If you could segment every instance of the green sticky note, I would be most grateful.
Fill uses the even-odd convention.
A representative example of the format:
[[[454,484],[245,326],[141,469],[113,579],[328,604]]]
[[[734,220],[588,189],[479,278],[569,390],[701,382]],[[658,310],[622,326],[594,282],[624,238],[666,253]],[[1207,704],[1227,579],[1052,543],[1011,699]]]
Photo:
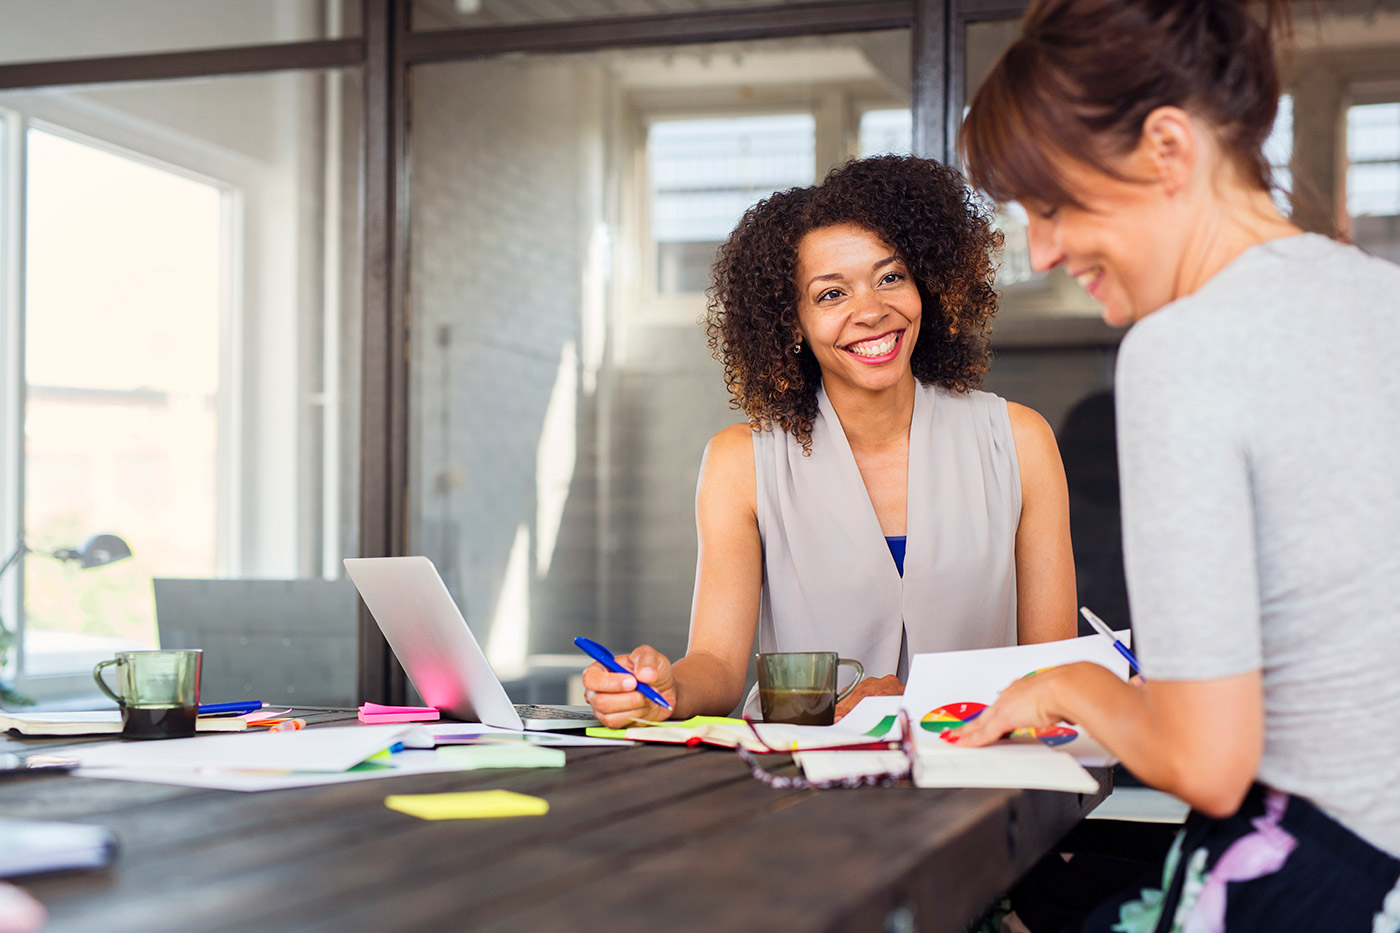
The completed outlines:
[[[708,724],[744,727],[745,723],[743,719],[737,718],[714,716],[694,716],[689,719],[675,723],[665,723],[669,726],[678,726],[684,728],[696,728]]]
[[[712,716],[695,716],[683,721],[670,721],[646,724],[638,722],[625,729],[612,729],[601,727],[591,727],[586,730],[586,735],[598,738],[624,739],[637,737],[627,735],[628,729],[643,729],[650,725],[658,725],[670,728],[694,729],[707,725],[735,726],[741,728],[745,727],[745,720],[726,717]]]
[[[424,820],[468,819],[542,815],[548,812],[549,806],[545,799],[503,790],[403,795],[390,795],[385,798],[385,805],[389,808]]]
[[[439,747],[436,751],[437,758],[444,765],[464,769],[511,768],[556,768],[565,766],[565,753],[562,749],[545,747],[525,743],[513,744],[461,745]]]
[[[585,730],[585,734],[590,737],[616,739],[626,739],[626,729],[614,729],[598,726],[600,727],[590,727]]]

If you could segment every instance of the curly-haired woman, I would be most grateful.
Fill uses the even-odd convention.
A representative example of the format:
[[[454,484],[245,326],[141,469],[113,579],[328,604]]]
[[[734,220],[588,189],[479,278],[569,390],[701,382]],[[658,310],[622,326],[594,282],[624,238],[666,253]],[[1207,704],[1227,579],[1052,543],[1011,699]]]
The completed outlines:
[[[830,650],[861,661],[868,676],[837,711],[841,715],[864,695],[901,693],[910,655],[918,652],[988,647],[1069,637],[1074,634],[1074,579],[1065,478],[1053,434],[1036,412],[975,389],[987,367],[986,334],[995,307],[992,256],[1001,239],[955,172],[933,161],[888,156],[848,163],[816,187],[777,193],[749,210],[721,250],[713,274],[707,333],[735,403],[750,419],[716,434],[705,451],[697,496],[699,555],[688,654],[674,663],[647,645],[619,659],[636,677],[591,666],[583,676],[590,703],[604,724],[730,712],[742,696],[756,623],[762,651]],[[673,704],[669,712],[635,692],[636,680],[651,684]]]

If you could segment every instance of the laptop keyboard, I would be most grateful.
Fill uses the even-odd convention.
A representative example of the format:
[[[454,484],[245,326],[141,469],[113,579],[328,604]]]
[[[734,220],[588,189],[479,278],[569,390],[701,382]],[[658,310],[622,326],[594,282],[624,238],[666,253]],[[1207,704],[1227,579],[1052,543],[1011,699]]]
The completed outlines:
[[[530,704],[516,704],[515,708],[522,719],[559,720],[571,720],[590,721],[596,718],[590,707],[586,706],[546,706]]]

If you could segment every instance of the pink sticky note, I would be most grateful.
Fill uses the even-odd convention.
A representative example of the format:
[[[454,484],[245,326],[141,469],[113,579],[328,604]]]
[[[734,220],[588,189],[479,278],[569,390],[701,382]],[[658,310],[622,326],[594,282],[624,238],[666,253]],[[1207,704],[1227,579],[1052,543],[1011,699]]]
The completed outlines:
[[[441,718],[439,709],[432,707],[389,706],[373,703],[366,703],[359,707],[358,717],[360,721],[369,724],[379,724],[403,722],[436,721]]]

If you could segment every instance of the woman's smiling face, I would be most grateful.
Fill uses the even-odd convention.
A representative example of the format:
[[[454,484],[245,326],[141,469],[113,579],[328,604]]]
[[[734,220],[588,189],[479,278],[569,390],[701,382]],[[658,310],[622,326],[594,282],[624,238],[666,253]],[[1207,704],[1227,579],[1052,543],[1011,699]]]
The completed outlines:
[[[1020,200],[1028,215],[1027,234],[1032,268],[1041,273],[1061,265],[1099,304],[1106,322],[1118,327],[1127,326],[1179,297],[1177,277],[1190,236],[1199,225],[1196,215],[1183,208],[1186,198],[1171,193],[1180,189],[1169,176],[1171,169],[1154,163],[1152,146],[1146,141],[1116,164],[1121,177],[1112,177],[1067,157],[1049,157],[1070,190],[1078,192],[1083,206],[1044,204],[1031,197]]]
[[[840,380],[856,388],[873,391],[890,388],[911,373],[910,357],[918,335],[922,306],[920,294],[897,251],[872,231],[854,224],[840,224],[811,230],[799,241],[796,270],[798,292],[799,329],[807,352],[812,352],[821,367],[825,383]]]

